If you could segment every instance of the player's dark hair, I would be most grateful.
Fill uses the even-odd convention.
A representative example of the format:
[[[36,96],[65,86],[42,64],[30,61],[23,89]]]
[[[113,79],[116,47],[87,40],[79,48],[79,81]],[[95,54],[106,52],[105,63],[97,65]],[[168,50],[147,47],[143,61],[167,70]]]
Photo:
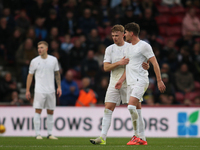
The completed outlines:
[[[43,44],[48,47],[48,43],[45,41],[40,41],[40,43],[39,41],[37,45],[39,45]]]
[[[121,25],[117,25],[119,24],[115,25],[114,25],[111,30],[111,32],[114,32],[119,31],[124,33],[124,27]]]
[[[125,30],[127,30],[129,32],[133,32],[135,36],[138,36],[140,31],[140,28],[138,24],[134,22],[132,22],[125,25]]]

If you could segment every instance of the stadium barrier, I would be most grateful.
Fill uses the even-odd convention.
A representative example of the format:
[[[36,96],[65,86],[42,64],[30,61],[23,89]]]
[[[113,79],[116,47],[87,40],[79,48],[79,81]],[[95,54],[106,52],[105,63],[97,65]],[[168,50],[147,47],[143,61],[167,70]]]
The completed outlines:
[[[147,137],[200,137],[199,129],[200,127],[200,119],[199,115],[200,109],[199,107],[144,107],[142,111],[145,123],[145,133]],[[72,107],[56,107],[54,115],[54,124],[53,135],[57,136],[74,137],[99,137],[101,130],[101,123],[103,115],[104,107],[86,107],[82,108]],[[31,107],[0,107],[0,123],[5,125],[7,131],[3,134],[0,134],[0,136],[35,136],[34,128],[33,123],[34,109]],[[113,113],[111,126],[108,133],[108,137],[130,137],[134,134],[132,130],[132,126],[130,116],[127,107],[117,107]],[[46,111],[43,110],[41,117],[41,136],[47,136],[46,117]]]

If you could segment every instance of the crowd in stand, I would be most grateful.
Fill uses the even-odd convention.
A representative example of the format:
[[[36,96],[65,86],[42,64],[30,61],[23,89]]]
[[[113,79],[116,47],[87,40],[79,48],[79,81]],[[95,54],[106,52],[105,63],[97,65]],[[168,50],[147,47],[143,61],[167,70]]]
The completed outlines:
[[[141,40],[148,42],[152,47],[161,69],[161,75],[166,87],[165,93],[160,93],[156,86],[155,76],[153,73],[153,68],[150,64],[149,75],[150,83],[144,97],[144,104],[149,105],[170,105],[174,104],[195,105],[200,105],[200,5],[199,0],[176,0],[172,1],[162,0],[66,0],[6,0],[0,2],[0,52],[1,66],[8,66],[12,67],[16,70],[15,79],[14,81],[11,73],[7,72],[1,76],[0,83],[0,102],[7,102],[13,105],[22,105],[27,102],[19,98],[19,88],[16,83],[21,81],[23,89],[25,87],[30,61],[38,55],[37,50],[37,42],[44,40],[49,43],[48,53],[56,57],[59,61],[60,72],[62,76],[62,88],[63,94],[57,101],[57,105],[66,106],[79,106],[77,105],[92,106],[95,104],[103,104],[105,93],[109,83],[109,72],[104,72],[103,67],[103,60],[106,47],[113,43],[110,31],[111,27],[116,24],[120,24],[124,25],[130,22],[135,22],[140,25],[141,31],[139,36]],[[91,92],[93,96],[87,97],[87,101],[82,101],[88,92]]]

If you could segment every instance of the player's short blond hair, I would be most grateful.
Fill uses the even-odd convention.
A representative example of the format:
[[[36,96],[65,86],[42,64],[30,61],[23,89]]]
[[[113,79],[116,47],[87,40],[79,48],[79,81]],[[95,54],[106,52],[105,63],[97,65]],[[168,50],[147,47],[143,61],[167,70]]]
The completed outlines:
[[[119,31],[124,33],[124,27],[121,25],[117,25],[119,24],[115,25],[114,25],[111,30],[111,34],[113,32]]]
[[[40,41],[40,43],[39,41],[37,45],[39,45],[43,44],[48,47],[48,43],[45,41]]]

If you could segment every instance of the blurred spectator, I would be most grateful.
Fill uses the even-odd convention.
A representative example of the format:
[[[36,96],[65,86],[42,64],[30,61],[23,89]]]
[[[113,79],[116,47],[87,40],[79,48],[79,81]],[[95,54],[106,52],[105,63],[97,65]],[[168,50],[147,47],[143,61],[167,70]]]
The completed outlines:
[[[90,78],[86,77],[82,79],[82,87],[83,87],[80,91],[79,96],[76,102],[75,106],[78,107],[84,107],[93,106],[97,103],[97,99],[95,98],[97,98],[96,94],[90,87]]]
[[[112,44],[113,44],[113,42],[111,34],[108,34],[104,40],[103,39],[103,43],[106,47]]]
[[[48,11],[48,7],[46,3],[44,3],[44,0],[35,0],[33,4],[29,10],[28,9],[30,17],[32,18],[32,22],[34,22],[38,16],[39,17],[43,18],[47,17]]]
[[[188,46],[183,46],[182,48],[181,46],[180,53],[178,55],[178,60],[180,64],[185,63],[186,63],[190,71],[193,71],[194,70],[193,65],[194,67],[192,57],[190,53],[190,50]]]
[[[178,6],[182,6],[181,0],[163,0],[161,1],[162,5],[164,5],[170,7]]]
[[[174,86],[175,84],[175,79],[173,78],[175,78],[173,73],[174,72],[170,71],[170,68],[168,64],[167,63],[163,63],[161,67],[161,74],[167,74],[168,76],[169,82],[171,82]]]
[[[88,36],[88,41],[87,39],[88,43],[87,41],[88,45],[87,43],[89,49],[91,49],[95,50],[96,53],[98,47],[101,42],[100,38],[99,37],[97,29],[92,29],[89,35]]]
[[[59,62],[60,62],[64,72],[69,68],[69,58],[67,54],[63,51],[60,49],[60,46],[58,42],[59,41],[53,40],[50,42],[50,46],[48,52],[50,54],[51,54],[55,52],[59,53],[60,58],[59,56]]]
[[[20,29],[18,28],[17,27],[14,31],[12,36],[8,38],[6,45],[7,53],[7,60],[10,64],[15,63],[15,58],[16,52],[22,42],[22,34]]]
[[[93,82],[95,78],[98,73],[99,69],[99,65],[98,63],[94,58],[94,52],[93,50],[89,50],[87,54],[87,57],[82,61],[81,66],[81,76],[84,77],[90,77],[92,80]]]
[[[177,54],[177,52],[175,51],[171,51],[168,55],[167,57],[163,62],[168,64],[170,67],[170,71],[173,72],[177,71],[178,67]]]
[[[121,3],[120,3],[112,9],[112,14],[113,18],[112,23],[115,24],[120,24],[121,23],[120,20],[121,19],[125,16],[125,12],[130,5],[130,0],[121,0]]]
[[[135,17],[133,13],[133,9],[132,6],[128,6],[125,11],[125,12],[124,16],[120,18],[120,24],[122,24],[124,26],[129,23],[132,22],[138,22],[138,18]]]
[[[153,1],[154,0],[143,0],[140,4],[140,11],[141,9],[143,16],[145,13],[145,9],[148,8],[152,10],[152,15],[154,18],[157,14],[158,16],[158,11]]]
[[[19,90],[17,89],[17,85],[15,81],[14,81],[12,76],[10,72],[7,72],[4,76],[4,77],[0,82],[0,93],[1,99],[0,101],[3,102],[10,102],[8,101],[12,98],[11,97],[12,92]]]
[[[72,68],[76,68],[77,71],[77,68],[80,72],[80,64],[85,56],[86,55],[86,51],[85,50],[81,45],[81,43],[79,39],[76,39],[74,43],[74,46],[71,50],[69,54],[70,64]]]
[[[140,24],[141,30],[145,30],[146,31],[148,36],[153,35],[151,34],[158,35],[159,31],[158,30],[158,26],[153,16],[152,11],[150,8],[146,8],[144,11],[144,15],[140,21]]]
[[[66,2],[64,2],[62,6],[63,6],[63,10],[71,11],[72,12],[76,12],[78,10],[77,5],[77,1],[75,0],[66,0]]]
[[[63,106],[74,106],[79,95],[79,91],[77,83],[73,80],[73,72],[70,70],[68,70],[65,74],[65,78],[62,80],[61,85],[62,90],[62,94],[59,100],[60,105]]]
[[[23,100],[19,98],[18,92],[17,91],[13,91],[11,95],[10,103],[11,105],[15,105],[19,106],[24,104]]]
[[[172,97],[168,96],[170,95],[164,94],[160,94],[159,99],[159,103],[163,105],[172,105],[173,104],[173,100]]]
[[[161,52],[161,58],[163,59],[167,59],[167,57],[171,54],[169,53],[174,53],[172,52],[176,53],[177,51],[175,47],[175,43],[172,39],[168,39],[165,46],[163,48]]]
[[[61,8],[60,10],[59,0],[51,0],[49,6],[48,5],[49,10],[52,9],[56,10],[57,16],[57,17],[60,16],[60,12]]]
[[[153,96],[147,96],[145,99],[144,103],[142,103],[150,106],[154,106],[155,105],[154,98]]]
[[[189,99],[184,99],[183,104],[187,106],[189,106],[193,105],[193,102]]]
[[[141,30],[139,35],[139,39],[144,41],[148,43],[150,43],[148,39],[148,36],[146,30]]]
[[[88,35],[90,33],[91,29],[97,29],[97,26],[95,20],[91,15],[91,10],[87,8],[85,8],[83,14],[83,16],[79,18],[79,27],[81,30],[83,34]]]
[[[36,36],[35,31],[33,27],[31,27],[27,30],[26,34],[26,38],[28,38],[32,39],[34,47],[35,46],[36,46],[39,41],[36,40]]]
[[[3,17],[5,17],[7,21],[7,24],[9,28],[14,29],[15,25],[15,21],[13,16],[10,11],[10,8],[5,7],[3,10]]]
[[[98,96],[97,101],[98,104],[103,104],[104,102],[105,96],[108,86],[109,82],[107,77],[103,77],[100,82],[100,84],[97,84],[95,90]]]
[[[183,20],[182,27],[182,34],[185,35],[187,31],[193,32],[192,33],[192,35],[195,36],[200,36],[200,21],[198,17],[196,16],[196,12],[195,8],[190,8],[186,14]]]
[[[162,81],[163,81],[166,87],[166,89],[164,93],[161,94],[163,94],[168,95],[169,99],[171,99],[173,104],[177,104],[177,102],[175,100],[175,89],[173,85],[169,80],[169,78],[167,74],[166,73],[162,73],[164,74],[161,74]],[[157,97],[160,97],[161,93],[159,92],[158,87],[156,87],[156,93]]]
[[[36,17],[35,24],[35,28],[34,26],[35,30],[36,37],[38,41],[45,40],[47,36],[47,31],[44,27],[44,19],[40,17],[38,17],[37,19]]]
[[[29,28],[30,24],[30,21],[28,16],[27,15],[25,10],[21,10],[19,14],[20,15],[15,17],[16,21],[16,26],[21,28],[21,29],[25,31]]]
[[[64,52],[68,54],[69,52],[73,47],[74,46],[72,42],[71,44],[71,38],[70,34],[66,34],[64,37],[64,41],[61,45],[61,50],[66,51]]]
[[[191,54],[194,66],[191,68],[195,68],[193,70],[194,79],[199,82],[200,82],[200,43],[195,43],[192,50],[192,56]]]
[[[7,25],[7,21],[5,17],[2,17],[0,20],[0,50],[5,51],[5,47],[7,40],[9,37],[11,32],[9,27]],[[4,52],[3,53],[4,55]]]
[[[60,26],[60,22],[58,16],[57,18],[57,14],[56,10],[52,9],[50,10],[49,11],[49,15],[45,22],[45,26],[47,30],[47,32],[51,32],[49,31],[54,27],[59,28]]]
[[[134,13],[133,11],[134,16],[138,18],[138,19],[142,17],[142,14],[140,6],[140,1],[138,0],[130,0],[132,1],[132,5],[134,9]]]
[[[195,97],[194,101],[194,105],[200,105],[200,96],[196,96],[198,97]]]
[[[54,40],[58,42],[59,42],[60,45],[59,34],[59,29],[56,27],[52,27],[50,30],[49,34],[46,41],[49,43]]]
[[[62,78],[63,73],[63,69],[61,64],[60,61],[60,54],[56,51],[55,51],[51,53],[53,56],[57,58],[59,67],[59,71]]]
[[[100,68],[104,67],[103,66],[103,62],[105,53],[106,46],[103,44],[101,44],[98,46],[98,50],[96,54],[95,55],[95,60],[97,60]]]
[[[37,50],[33,47],[33,43],[32,39],[28,39],[30,38],[26,39],[24,43],[22,44],[21,44],[16,53],[16,59],[17,63],[20,68],[22,74],[21,78],[22,76],[23,85],[25,88],[26,84],[26,80],[28,72],[30,61],[38,55]]]
[[[67,11],[64,17],[63,18],[61,26],[62,26],[62,30],[64,34],[69,34],[73,36],[81,33],[81,31],[82,30],[78,29],[78,25],[77,20],[75,17],[73,12],[71,11]]]
[[[194,90],[194,80],[193,76],[191,72],[189,72],[187,64],[183,64],[179,67],[181,68],[175,73],[175,77],[176,85],[178,91],[183,93],[184,94],[185,94]]]
[[[190,31],[186,31],[185,35],[184,35],[176,41],[175,45],[178,47],[178,51],[181,47],[185,46],[189,46],[189,47],[193,46],[194,42],[193,35],[192,37],[192,32]]]
[[[100,3],[98,9],[99,7],[98,13],[99,11],[99,15],[100,17],[98,21],[100,22],[98,23],[101,27],[105,28],[111,26],[111,17],[112,19],[111,15],[111,11],[110,8],[108,4],[108,0],[100,0]]]

